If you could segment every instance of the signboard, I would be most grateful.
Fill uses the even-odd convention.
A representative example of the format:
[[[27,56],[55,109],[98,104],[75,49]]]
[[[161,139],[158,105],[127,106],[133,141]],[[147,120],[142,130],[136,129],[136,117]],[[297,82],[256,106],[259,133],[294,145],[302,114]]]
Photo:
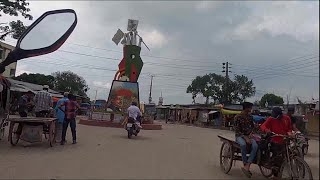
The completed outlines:
[[[137,30],[138,24],[139,21],[137,20],[128,19],[128,22],[127,31],[136,31]]]
[[[119,28],[116,33],[112,39],[113,43],[114,42],[117,46],[121,40],[124,36],[124,34]]]
[[[139,97],[139,89],[138,84],[137,82],[133,82],[121,81],[114,80],[111,87],[109,95],[107,107],[111,109],[115,112],[125,112],[130,105],[134,101],[138,103],[136,104],[140,104]]]

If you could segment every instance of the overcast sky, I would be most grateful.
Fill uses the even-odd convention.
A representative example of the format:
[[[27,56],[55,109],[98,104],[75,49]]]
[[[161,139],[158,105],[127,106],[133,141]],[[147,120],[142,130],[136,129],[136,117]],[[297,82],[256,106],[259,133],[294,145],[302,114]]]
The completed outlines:
[[[98,98],[107,99],[111,84],[118,64],[122,58],[122,45],[116,46],[111,40],[118,28],[125,31],[128,19],[139,19],[138,31],[151,50],[150,52],[142,46],[142,58],[145,64],[139,79],[141,101],[147,102],[150,82],[150,74],[155,74],[152,94],[153,100],[157,103],[162,90],[165,104],[192,103],[191,94],[186,94],[186,88],[191,82],[193,77],[210,73],[222,74],[222,62],[231,62],[231,77],[235,74],[243,74],[252,79],[257,89],[256,96],[248,100],[252,101],[259,99],[265,93],[270,92],[285,97],[291,91],[291,102],[296,101],[296,96],[304,100],[319,99],[319,1],[301,1],[267,2],[249,1],[245,2],[237,1],[233,2],[205,1],[200,2],[184,1],[167,2],[163,1],[153,2],[143,1],[121,2],[101,1],[49,1],[30,1],[31,12],[35,19],[48,10],[67,8],[71,8],[76,11],[78,18],[78,24],[73,33],[63,46],[57,51],[48,55],[18,61],[18,73],[37,73],[50,74],[56,71],[70,70],[84,77],[90,88],[89,95],[92,99],[98,89]],[[206,99],[199,97],[196,101],[202,103]],[[13,39],[8,39],[8,43],[13,43]],[[26,25],[32,22],[26,20]],[[13,19],[6,16],[8,20]]]

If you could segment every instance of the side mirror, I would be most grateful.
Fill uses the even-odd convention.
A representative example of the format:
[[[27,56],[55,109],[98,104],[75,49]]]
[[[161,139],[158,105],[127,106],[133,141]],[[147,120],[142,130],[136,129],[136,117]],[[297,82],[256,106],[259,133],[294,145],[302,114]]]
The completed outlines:
[[[27,29],[21,36],[18,40],[15,49],[9,53],[7,57],[4,61],[0,63],[0,73],[3,73],[5,71],[5,67],[10,64],[24,58],[39,56],[53,52],[60,48],[62,45],[68,38],[75,28],[77,23],[77,16],[74,10],[70,9],[63,9],[59,10],[50,11],[46,12],[30,25]]]

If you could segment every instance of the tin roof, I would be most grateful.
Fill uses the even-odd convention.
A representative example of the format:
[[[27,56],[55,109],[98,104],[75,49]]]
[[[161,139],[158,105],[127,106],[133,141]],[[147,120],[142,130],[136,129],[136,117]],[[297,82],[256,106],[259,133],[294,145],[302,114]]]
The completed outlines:
[[[22,92],[33,91],[31,92],[35,93],[39,91],[43,90],[43,86],[41,85],[31,83],[20,81],[15,80],[8,78],[9,82],[11,83],[11,87],[10,90],[13,91]],[[49,89],[49,92],[52,96],[57,97],[62,97],[64,96],[60,93],[51,89]]]

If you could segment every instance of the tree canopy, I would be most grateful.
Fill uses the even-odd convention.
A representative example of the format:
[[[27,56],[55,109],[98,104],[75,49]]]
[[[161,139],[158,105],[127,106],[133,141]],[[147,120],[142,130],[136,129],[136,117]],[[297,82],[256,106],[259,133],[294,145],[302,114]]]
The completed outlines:
[[[70,71],[65,71],[63,72],[56,72],[52,74],[54,78],[54,85],[55,89],[59,89],[61,91],[65,91],[70,92],[77,95],[86,96],[86,93],[89,88],[84,79],[84,78]]]
[[[32,20],[33,18],[29,13],[30,9],[28,8],[29,4],[26,0],[10,0],[12,1],[6,0],[1,0],[0,3],[0,18],[4,14],[11,16],[19,16],[19,14],[25,18],[25,19]],[[22,21],[18,20],[17,21],[5,22],[0,22],[0,40],[5,40],[5,38],[10,34],[12,38],[17,39],[21,36],[22,33],[26,30],[27,26],[24,25]]]
[[[54,77],[51,75],[47,75],[36,73],[38,74],[30,74],[24,73],[18,76],[13,78],[13,79],[21,81],[26,82],[32,83],[40,85],[48,85],[52,90],[54,87]]]
[[[282,97],[271,93],[268,93],[266,94],[262,97],[260,101],[260,104],[263,108],[265,105],[267,101],[269,106],[279,105],[283,105],[284,103],[284,101]]]
[[[206,99],[206,104],[210,103],[209,102],[210,98],[214,100],[214,102],[227,103],[243,102],[247,98],[253,96],[255,93],[255,88],[253,82],[245,76],[241,75],[235,75],[234,80],[228,79],[222,75],[218,75],[214,73],[210,73],[203,76],[197,76],[187,88],[187,93],[192,93],[193,102],[195,103],[195,98],[199,95],[203,95]]]
[[[65,91],[70,92],[77,95],[86,96],[86,93],[89,88],[84,79],[84,78],[70,71],[67,71],[63,72],[56,72],[51,75],[38,74],[28,74],[24,73],[18,76],[13,78],[13,79],[26,82],[42,85],[49,85],[50,88],[55,90],[58,91]]]

